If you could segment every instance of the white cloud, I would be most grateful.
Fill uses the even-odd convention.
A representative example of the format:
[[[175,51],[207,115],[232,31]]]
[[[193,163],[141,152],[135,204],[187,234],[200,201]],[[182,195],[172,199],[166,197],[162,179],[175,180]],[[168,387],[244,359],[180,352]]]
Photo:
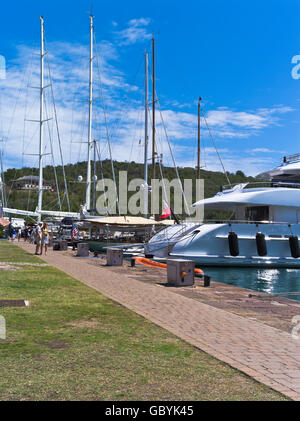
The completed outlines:
[[[287,152],[283,150],[273,150],[266,148],[255,148],[253,149],[247,151],[247,152],[252,154],[261,153],[277,153],[283,154]]]
[[[114,32],[120,45],[125,45],[134,44],[137,42],[142,42],[151,38],[152,34],[148,32],[148,27],[151,21],[149,18],[140,18],[138,19],[133,19],[128,22],[126,28],[118,32]]]

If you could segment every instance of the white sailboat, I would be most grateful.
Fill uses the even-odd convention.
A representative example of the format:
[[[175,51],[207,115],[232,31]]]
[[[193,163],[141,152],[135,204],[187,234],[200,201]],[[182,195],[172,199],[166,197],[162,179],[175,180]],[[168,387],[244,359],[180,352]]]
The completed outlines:
[[[90,214],[91,202],[91,193],[92,179],[91,162],[92,148],[95,147],[92,132],[93,126],[92,122],[93,114],[93,62],[95,58],[93,41],[94,39],[94,31],[93,16],[90,14],[90,34],[89,57],[89,97],[88,102],[89,106],[88,117],[87,161],[86,186],[85,202],[80,208],[79,212],[72,212],[45,210],[42,208],[43,202],[43,170],[44,144],[44,125],[47,121],[44,111],[44,92],[50,85],[44,85],[44,58],[47,53],[45,49],[44,30],[44,18],[40,16],[40,84],[39,88],[40,94],[40,113],[39,120],[30,120],[39,123],[39,151],[38,155],[39,161],[38,202],[35,211],[31,211],[7,207],[3,207],[3,211],[7,214],[12,214],[32,217],[37,219],[40,223],[42,216],[50,216],[56,218],[60,218],[69,217],[78,219],[93,218]],[[115,180],[114,170],[112,167],[114,182]],[[94,150],[94,161],[95,159],[95,149]],[[95,188],[95,179],[94,181],[94,190]]]
[[[40,84],[39,88],[40,94],[40,111],[39,120],[29,120],[39,123],[39,151],[38,155],[39,163],[38,190],[38,203],[35,211],[31,211],[6,207],[3,207],[3,213],[26,216],[36,218],[39,223],[43,215],[46,215],[59,218],[60,217],[79,217],[80,213],[74,212],[50,211],[42,209],[43,201],[43,193],[44,189],[43,182],[43,158],[45,154],[44,149],[44,125],[48,120],[45,115],[44,106],[44,101],[45,89],[49,88],[52,85],[45,85],[44,80],[44,60],[47,53],[45,49],[44,30],[44,18],[40,15]]]

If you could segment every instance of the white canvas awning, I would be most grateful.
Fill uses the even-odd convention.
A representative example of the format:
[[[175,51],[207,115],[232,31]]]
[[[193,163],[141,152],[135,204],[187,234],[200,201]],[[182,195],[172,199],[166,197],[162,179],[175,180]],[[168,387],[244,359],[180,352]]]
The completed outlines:
[[[156,221],[152,219],[142,218],[144,217],[130,216],[104,216],[106,217],[91,218],[87,218],[83,220],[94,224],[109,225],[133,226],[141,226],[162,225],[170,225],[174,224],[174,221]]]

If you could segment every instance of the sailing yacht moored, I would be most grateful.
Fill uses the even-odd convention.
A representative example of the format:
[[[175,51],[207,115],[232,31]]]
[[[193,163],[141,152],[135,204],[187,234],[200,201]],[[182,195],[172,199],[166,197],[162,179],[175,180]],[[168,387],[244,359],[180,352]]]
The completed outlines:
[[[282,164],[275,169],[259,175],[258,178],[269,178],[269,182],[248,183],[240,184],[223,189],[213,197],[199,201],[192,206],[196,207],[204,205],[205,209],[233,211],[234,218],[226,221],[217,221],[200,224],[189,227],[182,225],[175,234],[170,232],[176,227],[169,227],[153,237],[145,247],[145,253],[160,257],[181,258],[193,260],[197,265],[214,266],[285,267],[300,267],[300,252],[298,240],[300,236],[300,155],[294,155],[290,157],[284,157]]]

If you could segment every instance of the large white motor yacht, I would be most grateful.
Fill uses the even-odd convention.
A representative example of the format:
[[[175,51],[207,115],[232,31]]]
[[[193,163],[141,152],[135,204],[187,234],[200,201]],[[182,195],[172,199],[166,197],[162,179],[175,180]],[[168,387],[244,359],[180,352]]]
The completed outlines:
[[[268,178],[269,182],[246,183],[233,186],[223,189],[213,197],[199,201],[192,206],[203,206],[207,209],[231,211],[233,216],[231,220],[188,224],[181,224],[169,227],[155,235],[145,247],[145,254],[163,258],[183,258],[193,260],[197,265],[214,266],[242,266],[265,267],[300,267],[300,250],[298,241],[300,237],[300,154],[289,157],[284,157],[281,165],[273,170],[257,175],[259,179]]]

